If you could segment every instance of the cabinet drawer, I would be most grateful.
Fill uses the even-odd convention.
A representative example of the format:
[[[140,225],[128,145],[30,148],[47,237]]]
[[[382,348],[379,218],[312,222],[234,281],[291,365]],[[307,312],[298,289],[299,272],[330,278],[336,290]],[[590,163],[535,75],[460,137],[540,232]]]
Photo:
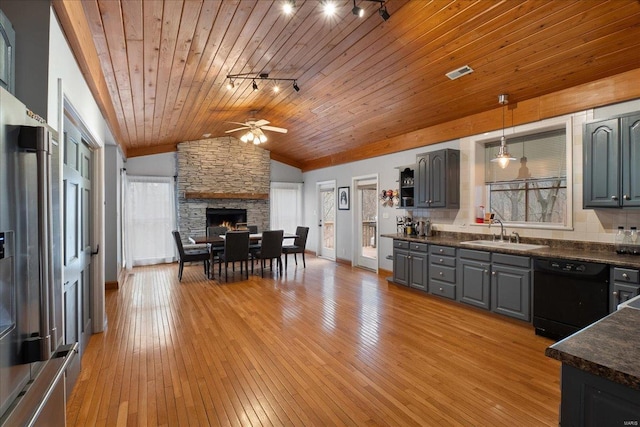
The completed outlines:
[[[430,272],[430,278],[435,280],[442,281],[455,284],[456,276],[456,271],[455,267],[451,267],[438,265],[432,263],[429,270]]]
[[[459,257],[461,258],[473,260],[489,262],[491,258],[491,254],[490,252],[474,250],[466,249],[459,249]]]
[[[441,265],[451,267],[455,267],[456,265],[456,258],[451,257],[447,256],[443,256],[435,254],[431,254],[430,259],[431,263],[435,265]]]
[[[531,258],[527,257],[497,253],[493,253],[492,258],[493,263],[505,264],[511,266],[527,268],[531,268]]]
[[[421,243],[409,242],[410,250],[416,252],[427,252],[428,248],[428,244]]]
[[[434,245],[430,245],[430,253],[435,255],[439,255],[450,256],[455,257],[456,253],[456,248],[443,246]]]
[[[623,268],[614,268],[614,279],[616,282],[631,283],[638,283],[639,281],[640,275],[638,270],[629,269]]]
[[[408,241],[398,240],[394,240],[393,242],[393,246],[394,248],[403,249],[409,249],[409,243]]]
[[[433,281],[429,286],[429,292],[436,295],[442,296],[451,299],[455,299],[455,294],[456,286],[452,284],[445,283],[437,281]]]

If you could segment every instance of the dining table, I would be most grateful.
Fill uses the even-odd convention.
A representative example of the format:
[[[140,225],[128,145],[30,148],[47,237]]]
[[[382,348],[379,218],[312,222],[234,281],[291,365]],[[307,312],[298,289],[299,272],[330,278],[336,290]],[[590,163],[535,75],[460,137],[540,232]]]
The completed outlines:
[[[213,244],[220,243],[224,243],[225,240],[224,235],[214,235],[210,236],[202,235],[197,235],[195,236],[190,236],[189,239],[190,243],[195,244],[201,244],[208,243]],[[261,241],[262,237],[262,233],[251,233],[249,236],[251,242],[254,243]],[[298,237],[298,235],[291,233],[284,233],[283,240],[290,239],[294,239]]]

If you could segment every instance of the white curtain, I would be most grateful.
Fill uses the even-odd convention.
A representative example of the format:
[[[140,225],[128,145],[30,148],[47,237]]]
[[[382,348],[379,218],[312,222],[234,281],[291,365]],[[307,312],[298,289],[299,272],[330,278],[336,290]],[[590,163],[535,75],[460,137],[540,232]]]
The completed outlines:
[[[174,189],[175,185],[173,177],[128,176],[127,203],[125,210],[127,217],[126,223],[127,253],[127,266],[148,265],[176,261],[176,247],[171,233],[176,227],[176,213]]]
[[[302,183],[294,183],[272,182],[270,190],[270,229],[275,230],[283,229],[286,233],[295,233],[296,227],[302,225]]]

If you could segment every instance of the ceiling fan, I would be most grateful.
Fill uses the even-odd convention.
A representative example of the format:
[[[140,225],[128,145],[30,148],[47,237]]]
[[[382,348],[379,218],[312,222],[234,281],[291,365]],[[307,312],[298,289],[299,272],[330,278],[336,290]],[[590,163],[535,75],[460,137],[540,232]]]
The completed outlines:
[[[270,122],[264,119],[258,120],[251,118],[244,123],[234,122],[228,122],[242,125],[242,127],[225,131],[226,134],[243,130],[249,130],[239,138],[244,142],[252,142],[257,145],[267,141],[267,137],[262,130],[264,130],[282,133],[287,133],[287,129],[273,126],[268,126]]]

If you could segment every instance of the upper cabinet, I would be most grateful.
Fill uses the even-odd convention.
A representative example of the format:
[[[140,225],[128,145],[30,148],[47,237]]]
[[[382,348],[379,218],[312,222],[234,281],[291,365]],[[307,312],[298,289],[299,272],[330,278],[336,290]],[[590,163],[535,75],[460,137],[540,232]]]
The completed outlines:
[[[0,87],[2,87],[11,93],[15,95],[15,32],[10,22],[0,9]]]
[[[584,175],[583,204],[585,208],[620,207],[640,207],[640,169],[632,166],[640,164],[640,112],[625,116],[589,123],[585,125],[583,144],[584,151],[583,166]]]
[[[415,206],[419,208],[459,208],[460,204],[460,155],[459,150],[449,149],[444,149],[417,155],[417,162],[415,174]]]
[[[414,172],[415,164],[410,166],[400,167],[400,173],[399,177],[400,191],[399,197],[400,197],[399,207],[403,208],[412,207],[414,206],[414,180],[415,182]]]

